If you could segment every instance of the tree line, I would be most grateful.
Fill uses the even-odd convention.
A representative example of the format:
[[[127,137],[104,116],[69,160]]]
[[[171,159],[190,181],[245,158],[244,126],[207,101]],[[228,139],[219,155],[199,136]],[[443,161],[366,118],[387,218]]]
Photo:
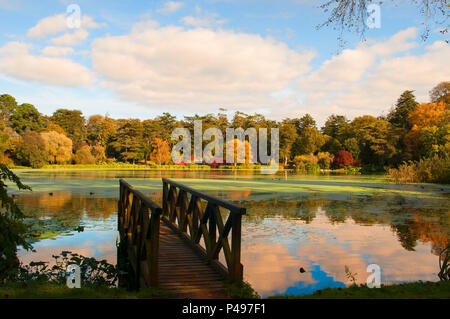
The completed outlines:
[[[387,167],[398,167],[402,162],[437,156],[446,157],[450,152],[450,123],[449,119],[450,91],[450,82],[441,82],[430,91],[430,103],[418,103],[411,89],[402,93],[388,114],[376,117],[369,115],[358,116],[351,121],[343,115],[332,114],[327,119],[323,127],[319,128],[311,115],[305,114],[296,118],[286,118],[281,121],[274,121],[260,114],[249,115],[238,111],[230,119],[222,110],[217,114],[186,116],[181,120],[167,112],[152,119],[113,119],[108,116],[94,115],[86,119],[80,110],[57,109],[51,116],[42,115],[35,106],[28,103],[18,104],[13,96],[6,94],[0,95],[0,162],[37,168],[50,164],[91,164],[107,162],[117,162],[165,165],[171,163],[170,149],[175,141],[171,141],[171,132],[178,127],[184,127],[193,132],[194,120],[201,120],[203,130],[213,127],[219,128],[225,136],[225,128],[268,128],[279,128],[280,161],[282,165],[295,167],[301,169],[325,169],[355,166],[370,170],[382,170]]]

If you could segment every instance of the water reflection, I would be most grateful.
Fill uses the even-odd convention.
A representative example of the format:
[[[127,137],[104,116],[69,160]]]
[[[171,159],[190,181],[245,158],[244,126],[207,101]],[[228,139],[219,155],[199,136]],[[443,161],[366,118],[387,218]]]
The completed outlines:
[[[24,181],[41,185],[31,194],[21,193],[17,201],[29,216],[46,222],[47,231],[53,231],[55,235],[48,239],[41,240],[35,244],[36,254],[20,252],[22,261],[50,260],[52,254],[57,254],[62,250],[70,250],[90,256],[105,258],[114,263],[115,257],[117,190],[118,178],[127,178],[134,185],[160,204],[162,194],[160,177],[187,178],[184,183],[219,197],[235,202],[247,208],[247,215],[243,218],[242,261],[244,265],[244,276],[262,296],[291,293],[302,294],[329,287],[342,287],[350,283],[345,276],[344,266],[348,266],[360,284],[367,279],[366,266],[374,262],[382,268],[382,281],[387,283],[404,281],[437,280],[438,264],[438,255],[442,248],[450,244],[450,209],[448,188],[441,189],[429,184],[422,189],[416,185],[401,186],[383,183],[376,178],[348,176],[336,178],[327,176],[306,178],[284,173],[276,177],[260,176],[251,171],[236,172],[146,171],[88,171],[46,172],[36,171],[32,173],[21,173]],[[83,232],[76,232],[73,228],[81,225],[85,227]],[[298,272],[300,267],[306,269],[305,273]]]

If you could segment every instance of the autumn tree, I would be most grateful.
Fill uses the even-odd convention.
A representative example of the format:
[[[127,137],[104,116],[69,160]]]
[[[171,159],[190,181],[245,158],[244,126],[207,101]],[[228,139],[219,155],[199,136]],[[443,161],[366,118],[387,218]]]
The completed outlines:
[[[327,152],[320,152],[317,154],[318,162],[318,163],[321,169],[328,169],[330,168],[332,163],[333,163],[334,157],[333,155]]]
[[[142,150],[145,163],[146,165],[149,158],[150,158],[150,154],[152,153],[153,147],[152,145],[155,138],[159,136],[161,131],[160,124],[159,122],[149,119],[148,120],[144,120],[142,123],[143,127],[143,141]]]
[[[423,103],[418,106],[416,110],[409,115],[409,119],[414,127],[414,125],[420,127],[438,125],[444,121],[449,115],[448,111],[446,111],[446,105],[442,102],[437,103]]]
[[[53,164],[55,163],[60,164],[66,163],[70,161],[72,157],[72,142],[69,138],[62,134],[58,133],[54,131],[48,132],[42,132],[41,135],[45,143],[45,149],[48,155],[48,161]]]
[[[84,145],[78,150],[77,150],[73,157],[75,164],[95,164],[96,161],[94,157],[91,153],[89,146],[85,145]]]
[[[39,168],[43,166],[48,163],[48,154],[46,148],[46,144],[42,136],[38,133],[36,131],[26,130],[23,137],[21,142],[18,146],[16,150],[16,156],[22,165],[28,166],[34,168]]]
[[[151,160],[159,165],[165,165],[169,163],[171,159],[171,154],[169,145],[167,142],[160,138],[156,138],[153,140],[152,147],[153,149],[151,154],[150,157]]]
[[[11,149],[11,142],[10,135],[6,132],[6,128],[4,123],[2,122],[4,121],[0,121],[0,164],[4,164],[8,159],[9,158],[5,157],[5,153],[10,147]]]
[[[449,110],[447,110],[444,102],[439,102],[437,103],[423,103],[418,106],[416,110],[410,113],[409,120],[412,124],[412,128],[404,137],[405,150],[404,159],[418,159],[424,155],[431,155],[439,151],[439,145],[446,146],[448,135]]]
[[[86,128],[87,138],[89,145],[95,145],[99,143],[100,137],[99,139],[101,129],[101,125],[104,119],[104,117],[100,115],[93,115],[91,116],[90,116],[87,122]]]
[[[100,162],[104,162],[106,160],[106,156],[105,149],[103,146],[99,145],[95,145],[91,147],[91,153],[94,158],[96,163]]]
[[[54,131],[60,134],[67,136],[66,132],[57,124],[51,123],[49,123],[46,127],[41,130],[41,132],[47,132]]]
[[[234,138],[234,139],[226,141],[226,149],[233,149],[234,154],[233,157],[233,162],[234,166],[237,166],[237,164],[243,164],[248,165],[251,163],[255,162],[256,158],[253,157],[255,156],[252,152],[250,142],[247,140],[243,140],[243,141],[237,138]],[[229,160],[227,156],[227,163],[228,161]]]
[[[342,168],[346,166],[350,166],[353,165],[353,157],[351,153],[347,151],[343,150],[338,152],[337,152],[334,157],[333,166],[337,168]]]

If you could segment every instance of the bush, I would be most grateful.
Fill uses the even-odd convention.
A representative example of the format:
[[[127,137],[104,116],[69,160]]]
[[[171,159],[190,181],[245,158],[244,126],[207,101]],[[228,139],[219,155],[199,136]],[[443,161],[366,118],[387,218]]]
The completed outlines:
[[[261,298],[259,294],[254,290],[250,284],[250,283],[243,281],[245,282],[230,284],[227,288],[227,293],[229,297],[239,299],[259,299]]]
[[[334,158],[333,165],[336,168],[342,168],[346,166],[350,166],[353,165],[353,157],[351,153],[347,151],[343,150],[342,150],[338,152],[337,152]]]
[[[329,169],[331,166],[332,161],[333,163],[334,156],[331,154],[327,152],[319,152],[317,156],[318,158],[318,163],[321,169]]]
[[[27,265],[21,265],[15,274],[7,279],[19,283],[26,283],[35,282],[61,284],[65,284],[67,280],[68,266],[72,264],[78,265],[80,268],[81,281],[84,287],[115,287],[118,276],[118,270],[117,266],[110,264],[105,260],[99,261],[91,257],[87,257],[67,251],[63,251],[59,256],[55,255],[51,256],[55,259],[54,265],[50,267],[49,262],[31,262]]]
[[[320,172],[320,166],[316,163],[308,163],[305,165],[306,171],[307,173],[312,174],[316,174]]]
[[[430,158],[424,158],[417,162],[405,162],[396,169],[389,169],[386,178],[397,183],[421,183],[423,182],[449,184],[450,182],[450,157],[446,155],[442,157],[436,155]]]
[[[75,164],[95,164],[96,161],[90,150],[88,146],[84,146],[78,150],[73,157]]]

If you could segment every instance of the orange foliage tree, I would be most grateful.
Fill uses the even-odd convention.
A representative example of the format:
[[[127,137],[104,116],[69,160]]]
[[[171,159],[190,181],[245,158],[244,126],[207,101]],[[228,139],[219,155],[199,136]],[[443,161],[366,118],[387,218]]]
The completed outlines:
[[[254,161],[253,160],[254,156],[251,150],[251,146],[248,140],[242,141],[240,139],[234,138],[233,140],[227,141],[226,146],[227,148],[232,147],[234,148],[234,155],[233,162],[235,167],[238,163],[244,163],[245,165],[249,165],[249,163]],[[240,152],[238,152],[238,149],[243,149],[244,151],[244,155]]]
[[[153,149],[151,155],[150,153],[150,158],[151,160],[159,165],[164,165],[169,163],[171,159],[171,156],[169,144],[165,141],[160,138],[154,138],[152,143],[152,147]]]
[[[448,106],[443,102],[436,103],[422,103],[413,111],[409,115],[409,120],[412,125],[412,129],[404,136],[405,154],[406,159],[418,159],[426,153],[430,153],[430,151],[434,146],[427,142],[430,138],[430,131],[436,131],[434,132],[443,131],[438,129],[440,127],[449,127],[445,123],[446,121],[448,125],[449,113]],[[448,132],[439,132],[439,135],[448,136]]]

